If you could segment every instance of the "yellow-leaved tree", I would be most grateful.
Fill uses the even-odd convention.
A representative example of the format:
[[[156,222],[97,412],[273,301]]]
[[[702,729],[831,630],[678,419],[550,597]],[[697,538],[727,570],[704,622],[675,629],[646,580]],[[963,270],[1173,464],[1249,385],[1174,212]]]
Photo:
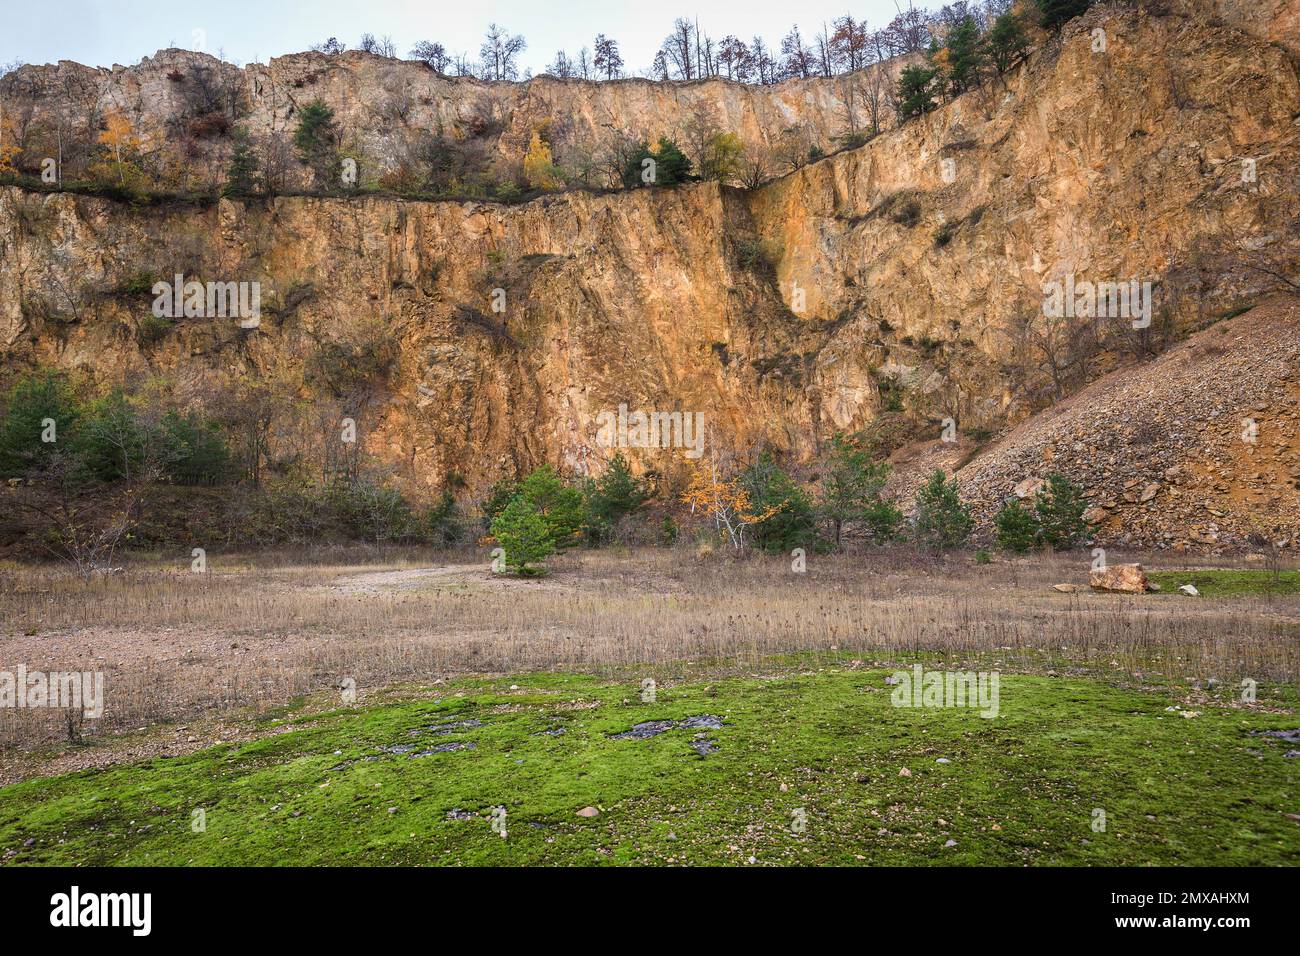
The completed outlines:
[[[17,170],[12,162],[22,150],[18,142],[16,125],[11,117],[0,114],[0,174],[15,174]]]
[[[128,117],[118,109],[112,109],[105,115],[105,129],[98,135],[98,143],[106,147],[112,158],[119,184],[125,188],[128,184],[128,168],[131,160],[140,148],[141,142],[134,130]]]
[[[541,128],[535,128],[523,163],[525,177],[531,187],[537,189],[558,189],[564,184],[554,163],[549,143],[543,138]]]

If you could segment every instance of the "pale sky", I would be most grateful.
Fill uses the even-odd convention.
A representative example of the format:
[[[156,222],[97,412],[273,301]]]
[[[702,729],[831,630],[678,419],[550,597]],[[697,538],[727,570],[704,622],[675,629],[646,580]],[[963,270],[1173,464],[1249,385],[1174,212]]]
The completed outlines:
[[[0,0],[0,62],[53,63],[64,58],[94,66],[129,65],[169,45],[193,49],[199,37],[206,51],[241,64],[303,50],[333,35],[353,48],[363,33],[391,35],[402,58],[419,39],[440,42],[452,53],[464,52],[476,59],[483,29],[493,21],[528,40],[520,65],[540,73],[562,47],[572,57],[600,31],[618,41],[628,73],[646,70],[677,16],[698,19],[701,30],[716,40],[732,32],[747,42],[756,33],[776,46],[795,21],[809,40],[823,25],[847,12],[879,28],[895,15],[895,0],[801,0],[797,3],[768,0],[685,0],[680,6],[615,0],[506,0],[499,2],[442,3],[407,0],[313,0],[309,2],[279,2],[275,0],[58,0],[36,3]]]

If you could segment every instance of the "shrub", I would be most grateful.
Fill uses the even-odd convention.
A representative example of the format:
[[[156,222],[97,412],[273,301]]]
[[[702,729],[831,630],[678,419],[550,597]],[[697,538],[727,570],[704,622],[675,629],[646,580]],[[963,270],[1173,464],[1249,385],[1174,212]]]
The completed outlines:
[[[377,482],[361,481],[354,484],[337,487],[330,492],[330,502],[349,537],[377,542],[410,540],[418,533],[418,522],[409,504],[399,491]]]
[[[969,508],[960,501],[956,481],[949,481],[942,470],[936,469],[927,483],[917,494],[914,530],[918,544],[937,553],[961,547],[968,540],[974,524]]]
[[[173,326],[172,319],[156,316],[149,312],[141,319],[137,328],[135,337],[138,346],[144,349],[164,339]]]
[[[922,210],[918,201],[908,200],[899,205],[891,217],[894,222],[907,228],[913,228],[920,220]]]
[[[491,523],[491,532],[504,552],[504,559],[506,567],[522,575],[531,576],[545,573],[545,569],[534,566],[554,553],[556,544],[551,527],[547,520],[524,495],[520,494],[513,499]]]
[[[436,547],[450,547],[458,543],[464,535],[465,529],[464,520],[457,502],[451,490],[444,490],[437,503],[424,509],[419,518],[419,524],[421,537]]]
[[[773,274],[782,254],[781,244],[768,239],[746,238],[737,241],[737,250],[739,261],[744,267],[766,275]]]
[[[660,536],[662,544],[666,546],[671,546],[675,544],[679,535],[679,530],[677,525],[671,515],[666,514],[663,519],[660,530]]]
[[[303,377],[308,384],[331,393],[337,398],[348,397],[385,382],[397,359],[396,344],[380,325],[368,325],[361,330],[353,340],[341,342],[332,340],[319,341],[304,363]]]
[[[994,518],[997,543],[1004,551],[1022,554],[1030,550],[1037,539],[1040,530],[1037,519],[1031,511],[1024,507],[1019,498],[1013,498],[1004,505]]]
[[[1044,29],[1055,30],[1070,20],[1086,11],[1092,5],[1092,0],[1035,0],[1041,16],[1041,23]]]
[[[152,288],[156,280],[152,273],[145,271],[138,271],[119,284],[115,290],[118,294],[129,297],[142,296],[152,296]]]
[[[196,139],[206,139],[220,137],[229,132],[232,124],[228,116],[221,112],[213,112],[192,118],[186,123],[186,131],[188,135]]]

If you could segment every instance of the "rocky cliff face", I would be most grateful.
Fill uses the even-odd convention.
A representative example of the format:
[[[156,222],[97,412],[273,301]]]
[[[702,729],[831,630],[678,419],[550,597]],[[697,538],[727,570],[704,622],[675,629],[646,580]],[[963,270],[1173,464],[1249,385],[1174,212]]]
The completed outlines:
[[[608,186],[607,160],[619,140],[655,140],[662,135],[681,137],[692,116],[701,110],[719,129],[735,133],[750,149],[773,150],[784,135],[796,133],[829,151],[840,137],[870,125],[872,114],[863,98],[866,87],[893,82],[902,61],[877,65],[847,77],[787,81],[773,86],[755,86],[719,79],[664,83],[635,78],[601,82],[540,76],[525,82],[488,82],[469,77],[444,77],[417,61],[402,61],[354,51],[332,56],[313,52],[289,55],[240,68],[203,53],[169,48],[130,67],[92,68],[66,61],[50,66],[25,66],[0,80],[0,100],[24,130],[64,130],[65,137],[92,141],[104,115],[113,109],[125,115],[162,171],[174,164],[220,178],[233,144],[213,135],[203,119],[215,110],[234,113],[255,144],[276,133],[293,133],[302,106],[318,99],[333,109],[345,152],[360,159],[359,182],[377,182],[400,165],[429,133],[442,133],[455,140],[473,141],[501,161],[520,163],[535,129],[544,129],[558,160],[576,169],[588,169],[592,185]],[[297,169],[288,185],[307,186],[306,170]],[[44,145],[50,133],[37,134]]]
[[[1042,50],[1004,86],[994,84],[858,149],[810,166],[752,195],[750,203],[758,230],[785,249],[776,273],[785,299],[800,289],[810,317],[837,323],[814,365],[813,385],[835,426],[852,425],[873,368],[891,367],[957,419],[979,428],[1025,412],[1010,373],[1019,361],[1060,345],[1042,329],[1043,284],[1140,280],[1153,282],[1155,325],[1200,326],[1258,294],[1268,281],[1257,268],[1262,258],[1295,264],[1297,236],[1297,73],[1294,59],[1279,48],[1188,19],[1094,12],[1067,27],[1061,43]],[[1093,52],[1092,31],[1100,27],[1108,37],[1105,53]],[[1124,333],[1118,320],[1101,331]]]
[[[197,399],[224,381],[275,381],[304,399],[329,391],[357,405],[347,370],[384,351],[362,406],[364,445],[409,481],[438,485],[457,473],[474,487],[544,460],[584,471],[613,452],[597,443],[599,413],[619,408],[705,412],[711,450],[747,450],[762,442],[803,461],[834,431],[871,425],[885,408],[901,407],[921,424],[952,416],[963,432],[993,431],[1035,412],[1054,397],[1049,340],[1040,339],[1044,282],[1151,281],[1158,329],[1194,329],[1248,305],[1275,285],[1269,270],[1296,273],[1300,198],[1300,81],[1294,56],[1283,45],[1208,19],[1097,8],[1036,53],[1021,69],[922,118],[751,192],[711,184],[607,194],[570,192],[511,207],[495,203],[293,198],[197,206],[139,207],[65,194],[0,190],[0,339],[6,369],[50,361],[112,384],[164,373]],[[494,86],[422,75],[412,126],[461,115],[467,89],[509,107],[503,138],[547,115],[593,131],[624,116],[669,118],[695,97],[707,98],[749,136],[768,136],[789,119],[831,129],[842,106],[831,84],[794,84],[758,91],[718,82],[661,87],[639,81],[601,85],[546,80]],[[351,124],[364,129],[373,87],[391,67],[381,60],[303,55],[244,70],[266,122],[282,123],[303,89],[329,94]],[[138,279],[191,278],[262,283],[261,325],[245,331],[232,319],[183,318],[159,329]],[[146,104],[166,93],[165,63],[151,63],[107,77],[131,104]],[[1079,385],[1118,361],[1104,352],[1065,372]],[[643,468],[680,467],[681,456],[632,450]],[[1093,29],[1106,31],[1106,51],[1094,52]],[[84,76],[65,63],[55,73]]]

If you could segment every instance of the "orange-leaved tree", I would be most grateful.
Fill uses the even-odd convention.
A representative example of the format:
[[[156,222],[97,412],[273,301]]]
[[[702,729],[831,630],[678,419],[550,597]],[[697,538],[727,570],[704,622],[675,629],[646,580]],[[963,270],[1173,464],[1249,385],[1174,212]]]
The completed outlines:
[[[732,547],[737,550],[745,548],[745,529],[766,521],[782,510],[783,504],[777,504],[761,511],[754,508],[748,491],[743,488],[736,477],[720,478],[718,466],[709,458],[705,463],[695,463],[691,480],[682,497],[683,502],[690,505],[692,514],[699,512],[713,520],[717,529],[725,532]]]

